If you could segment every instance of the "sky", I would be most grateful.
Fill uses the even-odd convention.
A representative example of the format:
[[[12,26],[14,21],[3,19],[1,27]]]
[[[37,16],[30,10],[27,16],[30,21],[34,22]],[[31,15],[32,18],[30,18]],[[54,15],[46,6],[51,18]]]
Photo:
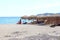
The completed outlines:
[[[35,15],[45,13],[60,13],[60,0],[0,0],[0,17],[4,17],[7,16],[5,17],[10,16],[20,16],[29,15],[27,16],[31,15]]]

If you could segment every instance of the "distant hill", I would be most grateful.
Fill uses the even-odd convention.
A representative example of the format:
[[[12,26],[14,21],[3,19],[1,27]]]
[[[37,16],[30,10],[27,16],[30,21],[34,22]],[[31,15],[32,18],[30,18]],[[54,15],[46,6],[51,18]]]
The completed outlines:
[[[42,15],[54,15],[54,13],[45,13]]]
[[[42,14],[37,14],[37,16],[43,15],[47,16],[45,15],[54,15],[54,13],[46,13]]]

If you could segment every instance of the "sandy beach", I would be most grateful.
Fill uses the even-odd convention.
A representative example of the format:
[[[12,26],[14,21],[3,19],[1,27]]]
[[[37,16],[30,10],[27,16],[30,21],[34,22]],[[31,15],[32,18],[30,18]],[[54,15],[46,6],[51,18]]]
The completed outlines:
[[[25,24],[27,25],[20,24],[22,25],[16,24],[0,24],[0,40],[59,40],[60,36],[60,27],[58,26],[54,28],[48,27],[51,25],[43,25],[45,26],[41,25],[31,25]]]

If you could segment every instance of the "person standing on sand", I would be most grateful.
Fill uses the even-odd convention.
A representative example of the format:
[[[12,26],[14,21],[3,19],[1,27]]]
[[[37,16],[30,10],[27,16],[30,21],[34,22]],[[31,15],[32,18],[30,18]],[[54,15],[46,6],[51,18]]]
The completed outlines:
[[[21,18],[20,21],[16,24],[21,24]]]

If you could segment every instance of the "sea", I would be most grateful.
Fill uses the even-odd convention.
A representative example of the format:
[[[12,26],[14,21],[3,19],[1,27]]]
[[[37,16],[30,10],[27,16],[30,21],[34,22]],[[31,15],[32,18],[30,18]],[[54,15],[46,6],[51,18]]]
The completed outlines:
[[[19,17],[0,17],[0,24],[15,24],[22,18]]]
[[[21,18],[22,17],[0,17],[0,24],[17,24]],[[22,21],[22,23],[27,22],[29,23],[33,21],[32,20],[22,19],[21,23]]]

